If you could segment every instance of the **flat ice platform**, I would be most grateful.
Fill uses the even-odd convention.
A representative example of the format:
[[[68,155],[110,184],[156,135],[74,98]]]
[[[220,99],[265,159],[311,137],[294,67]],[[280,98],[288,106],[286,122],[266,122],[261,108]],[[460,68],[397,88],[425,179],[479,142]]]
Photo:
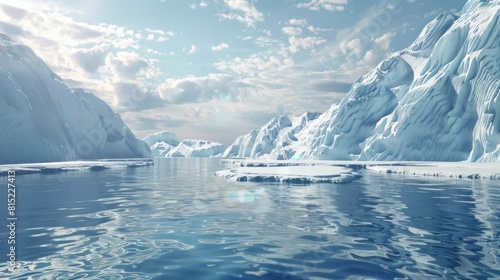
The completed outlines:
[[[427,176],[445,178],[468,179],[485,179],[500,180],[500,164],[496,163],[441,162],[409,162],[383,161],[379,162],[371,161],[337,161],[315,160],[288,161],[280,160],[258,160],[236,159],[223,159],[222,163],[231,164],[236,167],[216,172],[216,175],[221,176],[227,179],[239,181],[266,181],[308,183],[322,182],[333,183],[346,183],[361,177],[359,170],[363,169],[372,172],[417,176]]]
[[[241,167],[217,171],[216,175],[221,176],[227,179],[238,181],[271,182],[298,183],[347,183],[361,177],[360,173],[355,172],[351,169],[337,166],[275,166],[267,167]]]

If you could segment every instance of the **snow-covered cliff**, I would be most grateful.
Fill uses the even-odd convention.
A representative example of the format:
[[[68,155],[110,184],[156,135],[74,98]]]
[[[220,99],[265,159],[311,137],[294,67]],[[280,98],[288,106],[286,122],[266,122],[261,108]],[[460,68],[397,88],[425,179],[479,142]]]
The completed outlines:
[[[103,101],[92,94],[79,89],[69,89],[62,81],[30,48],[12,41],[8,36],[0,33],[0,163],[18,163],[60,161],[83,159],[116,158],[142,158],[151,156],[149,148],[143,141],[137,139],[116,113]]]
[[[427,25],[412,45],[394,54],[382,62],[373,70],[356,81],[341,102],[302,128],[295,136],[297,140],[290,145],[282,134],[287,132],[283,130],[271,139],[260,140],[250,134],[239,138],[225,151],[227,156],[280,158],[291,159],[305,158],[355,160],[408,160],[500,162],[500,0],[470,0],[459,14],[443,13]],[[244,151],[259,149],[262,153],[243,153],[241,147],[246,147]]]

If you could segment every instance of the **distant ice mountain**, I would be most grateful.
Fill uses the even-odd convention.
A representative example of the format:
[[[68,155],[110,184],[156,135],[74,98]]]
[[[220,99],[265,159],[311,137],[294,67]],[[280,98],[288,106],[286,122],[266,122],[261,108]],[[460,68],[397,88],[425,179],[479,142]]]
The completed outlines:
[[[147,143],[150,147],[151,151],[153,157],[165,157],[167,154],[169,152],[178,145],[180,142],[177,136],[173,133],[169,131],[161,131],[163,132],[154,133],[147,136],[142,140]]]
[[[238,138],[225,152],[225,156],[280,159],[297,159],[304,158],[350,160],[412,160],[445,161],[500,162],[500,0],[470,0],[459,14],[443,13],[427,25],[413,44],[383,61],[373,70],[356,81],[349,92],[341,101],[291,135],[288,128],[281,129],[276,126],[278,122],[275,118],[259,130]],[[280,127],[291,127],[284,119]],[[258,137],[261,133],[267,136]]]
[[[62,161],[82,159],[119,158],[140,158],[151,157],[149,147],[142,141],[136,138],[120,117],[103,101],[92,94],[79,89],[69,89],[55,73],[28,47],[14,42],[6,35],[0,33],[0,163],[18,163]]]
[[[179,141],[178,137],[173,133],[169,131],[165,131],[161,132],[155,133],[146,136],[143,140],[150,146],[153,157],[205,157],[220,156],[226,148],[224,144],[202,140],[192,140],[190,139]]]

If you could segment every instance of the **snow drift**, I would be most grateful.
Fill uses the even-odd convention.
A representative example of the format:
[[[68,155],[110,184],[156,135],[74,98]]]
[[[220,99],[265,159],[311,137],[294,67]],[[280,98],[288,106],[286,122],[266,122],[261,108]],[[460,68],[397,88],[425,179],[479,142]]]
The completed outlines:
[[[144,142],[136,138],[120,117],[103,101],[92,94],[79,89],[69,89],[57,75],[28,47],[14,42],[6,35],[0,34],[0,163],[18,163],[64,161],[80,159],[123,158],[143,158],[151,156],[149,148]]]
[[[390,160],[500,162],[500,12],[500,0],[470,0],[459,14],[443,13],[427,25],[412,45],[383,61],[373,70],[356,81],[346,96],[329,110],[291,133],[287,115],[274,119],[259,130],[240,137],[225,151],[224,156],[278,159]]]

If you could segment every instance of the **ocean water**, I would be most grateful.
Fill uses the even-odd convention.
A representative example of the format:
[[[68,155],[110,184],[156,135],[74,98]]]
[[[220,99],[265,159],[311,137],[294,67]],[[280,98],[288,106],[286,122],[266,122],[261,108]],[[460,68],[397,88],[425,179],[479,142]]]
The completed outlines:
[[[0,279],[396,279],[500,279],[500,187],[498,181],[432,179],[363,172],[363,179],[347,184],[320,184],[298,185],[274,183],[231,182],[215,176],[214,171],[224,168],[217,159],[155,159],[155,166],[46,174],[17,175],[16,180],[17,199],[16,256],[19,266],[14,273],[7,271],[7,226],[0,226]],[[7,225],[7,177],[0,177],[0,219]]]

